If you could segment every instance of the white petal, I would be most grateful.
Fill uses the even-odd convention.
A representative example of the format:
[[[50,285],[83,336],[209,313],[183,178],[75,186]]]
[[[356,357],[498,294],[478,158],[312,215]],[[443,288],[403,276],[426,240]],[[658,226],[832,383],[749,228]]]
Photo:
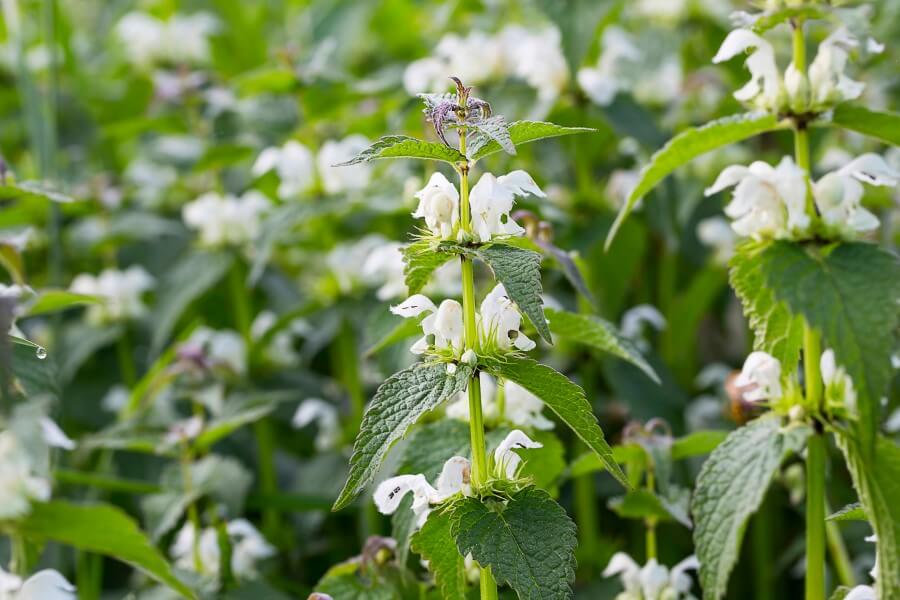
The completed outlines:
[[[541,448],[543,444],[531,440],[525,433],[520,430],[514,430],[509,433],[495,450],[494,454],[495,464],[502,468],[507,478],[510,479],[514,478],[519,466],[521,462],[521,457],[514,451],[517,449],[530,449]]]
[[[878,600],[873,587],[865,585],[858,585],[851,589],[851,591],[845,596],[844,600]]]
[[[471,467],[468,459],[460,456],[454,456],[446,461],[436,483],[436,487],[437,493],[435,497],[435,501],[441,501],[451,496],[460,492],[464,492],[469,489],[469,484]]]
[[[613,555],[608,564],[602,573],[602,577],[609,577],[620,574],[636,573],[640,571],[640,567],[630,556],[623,552],[618,552]]]
[[[890,167],[880,155],[873,153],[867,153],[858,157],[839,170],[838,173],[844,175],[849,175],[863,182],[871,185],[884,186],[896,186],[900,177],[900,172]]]
[[[258,177],[275,168],[278,163],[281,156],[281,150],[276,147],[270,147],[262,151],[252,167],[251,171],[254,176]]]
[[[76,600],[75,587],[58,572],[54,570],[48,569],[37,572],[27,579],[20,590],[15,596],[15,600]]]
[[[752,47],[759,49],[771,49],[771,45],[765,40],[751,31],[746,29],[737,29],[730,32],[721,45],[717,53],[711,61],[716,64],[728,60]]]
[[[378,510],[383,514],[393,514],[397,509],[406,493],[412,491],[417,497],[424,494],[427,498],[433,495],[433,489],[422,474],[415,475],[402,475],[390,478],[380,483],[376,489],[373,498]],[[421,504],[419,501],[413,504]]]
[[[497,178],[497,182],[513,191],[515,195],[523,196],[530,194],[540,197],[546,197],[546,195],[538,186],[530,175],[525,170],[516,170]]]
[[[513,345],[519,350],[527,352],[535,348],[537,344],[532,340],[520,332],[519,332],[514,341]]]
[[[68,450],[73,450],[76,446],[75,442],[69,438],[53,420],[47,417],[43,417],[39,420],[42,431],[42,435],[44,440],[48,445]]]
[[[400,304],[395,306],[391,306],[390,311],[394,314],[406,318],[418,317],[422,312],[434,312],[438,309],[431,300],[422,294],[415,294]]]
[[[732,165],[725,168],[719,175],[711,187],[705,188],[704,195],[709,196],[719,192],[726,188],[731,187],[739,183],[748,173],[748,167],[741,165]]]
[[[823,381],[826,385],[830,384],[834,379],[836,371],[836,365],[835,356],[833,350],[827,349],[822,354],[820,358],[820,371]]]

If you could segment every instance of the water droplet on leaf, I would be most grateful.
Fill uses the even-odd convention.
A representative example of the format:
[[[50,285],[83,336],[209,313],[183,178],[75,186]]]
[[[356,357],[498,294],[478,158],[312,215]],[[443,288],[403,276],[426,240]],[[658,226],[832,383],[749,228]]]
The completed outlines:
[[[47,352],[45,348],[43,347],[38,346],[36,349],[35,353],[37,358],[41,360],[45,359],[47,356]]]

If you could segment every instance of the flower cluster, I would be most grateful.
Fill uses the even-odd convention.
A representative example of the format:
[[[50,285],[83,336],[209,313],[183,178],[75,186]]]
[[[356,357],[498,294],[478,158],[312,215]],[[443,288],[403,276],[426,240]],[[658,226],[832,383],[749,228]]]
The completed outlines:
[[[776,167],[758,160],[748,166],[734,165],[725,168],[705,193],[708,196],[734,186],[733,200],[725,207],[725,214],[733,220],[731,227],[738,235],[761,239],[802,239],[816,233],[824,236],[851,239],[875,229],[880,225],[877,217],[861,205],[864,192],[863,183],[879,186],[896,186],[900,177],[900,172],[893,169],[878,154],[866,153],[851,161],[844,166],[823,176],[811,185],[811,193],[821,224],[815,228],[807,208],[808,185],[805,172],[789,157],[784,157]]]
[[[768,353],[761,351],[755,351],[748,356],[739,375],[733,383],[740,391],[743,400],[751,403],[766,402],[773,404],[791,395],[792,385],[786,382],[780,361]],[[833,350],[827,348],[820,356],[819,367],[824,386],[824,397],[825,407],[831,412],[843,414],[852,418],[856,416],[856,406],[857,396],[852,380],[843,367],[837,364]],[[794,404],[794,400],[788,397],[788,404]]]
[[[487,422],[507,422],[515,426],[546,430],[553,429],[554,423],[542,414],[544,404],[539,398],[511,380],[503,381],[502,389],[498,389],[495,379],[486,373],[480,372],[480,379],[483,416]],[[466,394],[461,392],[447,405],[446,412],[448,417],[468,422],[469,418],[469,404]],[[502,407],[499,399],[502,393]]]
[[[498,177],[485,172],[469,193],[469,203],[473,232],[477,240],[483,243],[489,241],[495,236],[521,236],[526,231],[510,217],[515,197],[523,197],[529,194],[545,198],[545,193],[540,189],[529,174],[521,169]],[[455,186],[441,173],[434,173],[424,188],[414,195],[420,201],[413,217],[424,219],[428,232],[440,239],[456,239],[460,229],[460,196]]]
[[[456,300],[446,299],[438,307],[423,294],[415,294],[402,303],[391,307],[391,312],[405,318],[415,318],[427,312],[421,323],[424,335],[410,349],[415,354],[423,354],[427,352],[446,352],[457,359],[463,356],[464,346],[463,306]],[[520,332],[522,317],[515,305],[509,298],[503,285],[498,283],[482,302],[476,320],[478,335],[478,348],[486,353],[492,350],[507,351],[514,349],[527,352],[535,347],[535,342]]]
[[[192,522],[187,522],[178,533],[170,552],[178,567],[191,571],[196,571],[198,566],[201,573],[209,575],[218,575],[220,568],[220,547],[216,528],[208,527],[200,531],[198,540],[196,530]],[[247,519],[236,519],[227,523],[226,530],[231,542],[231,572],[237,579],[253,579],[257,574],[256,563],[274,555],[276,551]],[[199,556],[199,565],[195,563],[194,550],[196,543]]]
[[[218,28],[218,22],[211,14],[201,12],[190,15],[174,15],[167,20],[162,20],[144,12],[130,12],[123,17],[116,26],[116,31],[132,63],[140,67],[148,67],[158,64],[196,64],[208,62],[210,54],[209,38]]]
[[[376,488],[373,499],[379,511],[384,514],[392,514],[396,511],[405,495],[411,492],[413,496],[412,509],[416,517],[416,526],[421,527],[425,522],[434,505],[440,504],[457,494],[472,495],[470,480],[471,466],[469,459],[455,455],[446,461],[433,487],[422,474],[408,475],[399,475],[385,480]],[[520,449],[533,449],[542,447],[541,443],[535,442],[520,430],[512,430],[497,447],[493,453],[494,475],[497,479],[515,480],[522,462],[522,458],[515,450]]]
[[[509,25],[493,36],[477,30],[464,37],[454,34],[447,34],[439,41],[433,56],[414,61],[407,66],[403,79],[406,90],[411,94],[423,93],[443,87],[446,83],[447,74],[452,73],[469,84],[480,85],[497,78],[512,77],[521,79],[538,92],[538,100],[548,109],[559,95],[569,78],[568,68],[561,49],[559,31],[553,27],[536,30],[530,30],[517,25]]]
[[[239,246],[253,241],[259,233],[262,217],[271,207],[271,202],[260,192],[251,189],[239,197],[231,195],[223,195],[213,192],[206,193],[183,207],[182,216],[186,225],[190,228],[198,231],[201,244],[208,247]]]
[[[696,557],[692,555],[678,563],[670,570],[665,566],[658,563],[656,559],[651,559],[642,568],[629,556],[622,552],[614,554],[603,573],[604,578],[619,575],[624,589],[614,600],[690,600],[694,598],[690,593],[692,581],[685,571],[699,569],[699,563]]]
[[[87,311],[87,321],[98,325],[139,318],[145,315],[147,308],[142,300],[142,295],[153,288],[154,280],[141,266],[133,266],[123,271],[106,269],[98,276],[86,273],[76,276],[69,287],[72,292],[99,297],[100,302],[90,305]]]
[[[798,113],[823,111],[841,102],[859,97],[865,85],[851,79],[844,73],[850,51],[859,46],[859,41],[842,26],[825,39],[820,45],[816,56],[809,67],[808,75],[804,75],[792,64],[787,67],[783,79],[777,65],[773,45],[750,29],[742,28],[731,31],[724,41],[713,59],[713,63],[719,63],[750,50],[745,63],[751,74],[750,81],[733,94],[736,99],[764,110],[779,112],[788,109]],[[880,51],[880,46],[870,39],[867,47],[871,51]]]

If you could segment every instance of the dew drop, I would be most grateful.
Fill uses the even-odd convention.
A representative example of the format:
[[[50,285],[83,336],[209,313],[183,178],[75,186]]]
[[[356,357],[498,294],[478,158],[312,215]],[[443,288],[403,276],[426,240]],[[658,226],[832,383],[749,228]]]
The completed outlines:
[[[43,347],[38,346],[36,349],[35,353],[37,358],[41,360],[45,359],[47,356],[47,352],[45,348]]]

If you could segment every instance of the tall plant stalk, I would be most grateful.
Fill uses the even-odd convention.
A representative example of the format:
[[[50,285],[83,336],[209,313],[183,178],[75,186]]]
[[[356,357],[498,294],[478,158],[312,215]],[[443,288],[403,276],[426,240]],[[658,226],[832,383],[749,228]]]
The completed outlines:
[[[487,460],[479,372],[475,370],[468,384],[468,394],[472,472],[471,477],[473,486],[477,488],[487,482]],[[465,349],[475,351],[478,343],[475,304],[474,270],[472,258],[461,255],[461,267],[463,291],[463,314]],[[469,165],[466,163],[459,166],[460,186],[460,208],[461,228],[468,233],[472,230],[469,203]],[[489,567],[481,567],[480,572],[480,591],[482,600],[496,600],[498,595],[496,583]],[[464,156],[466,151],[466,133],[460,129],[459,140],[459,150]],[[457,103],[462,107],[466,106],[467,98],[462,94]]]

